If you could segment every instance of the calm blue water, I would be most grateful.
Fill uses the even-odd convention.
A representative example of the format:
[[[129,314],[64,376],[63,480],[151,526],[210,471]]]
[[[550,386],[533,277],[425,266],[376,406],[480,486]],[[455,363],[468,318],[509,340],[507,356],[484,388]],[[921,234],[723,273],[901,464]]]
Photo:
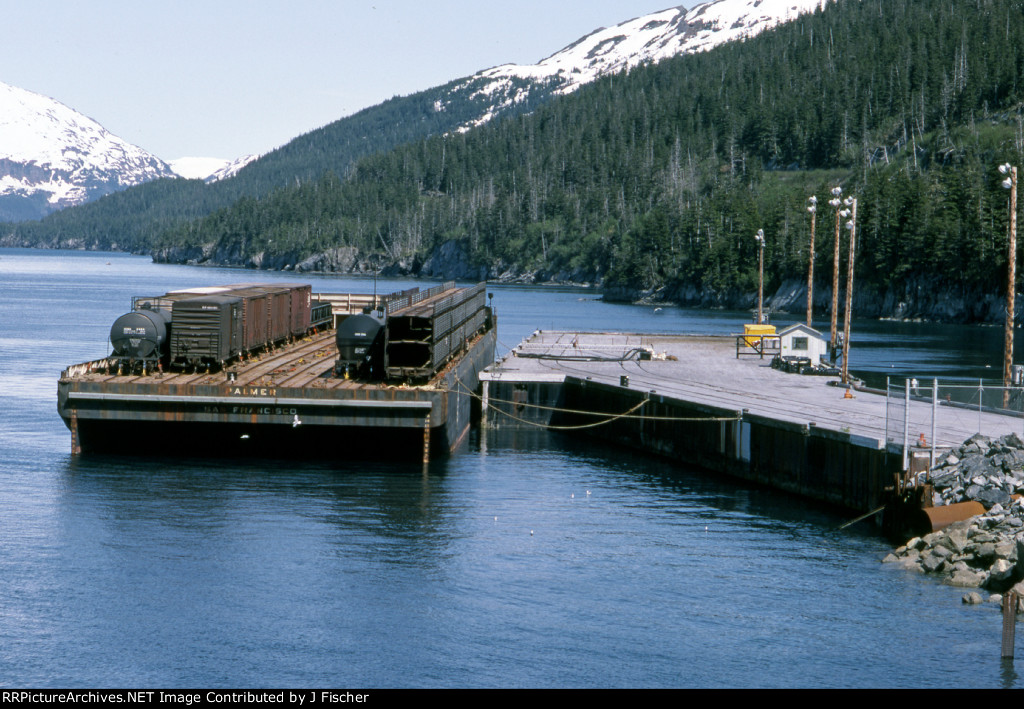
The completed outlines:
[[[341,440],[335,464],[175,459],[173,442],[154,440],[154,458],[71,458],[69,434],[56,413],[56,381],[63,366],[107,355],[108,327],[135,295],[243,280],[239,271],[152,265],[145,257],[0,249],[0,686],[695,687],[1024,687],[1020,669],[999,660],[1000,618],[995,608],[962,606],[959,591],[878,563],[889,547],[867,525],[836,532],[844,517],[834,511],[665,462],[534,430],[476,434],[462,453],[429,466],[346,462]],[[494,287],[502,344],[512,347],[535,328],[722,333],[735,331],[747,315],[604,304],[591,292]],[[999,329],[858,323],[854,370],[882,379],[887,373],[979,377],[1002,360]],[[315,290],[370,292],[373,282],[312,277]],[[258,274],[261,280],[297,280],[294,274]],[[382,292],[410,284],[392,281],[377,283]]]

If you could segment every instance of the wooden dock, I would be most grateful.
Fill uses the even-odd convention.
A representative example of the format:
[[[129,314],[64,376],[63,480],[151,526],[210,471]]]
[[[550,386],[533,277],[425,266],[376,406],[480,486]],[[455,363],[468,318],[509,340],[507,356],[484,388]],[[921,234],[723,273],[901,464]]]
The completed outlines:
[[[884,394],[861,389],[848,391],[833,377],[800,375],[773,369],[768,358],[736,358],[736,337],[715,337],[538,331],[481,375],[485,399],[484,414],[489,425],[531,422],[587,433],[861,511],[877,508],[903,466],[903,437],[887,440],[887,402]],[[932,403],[919,396],[910,401],[908,433],[914,445],[924,434],[930,456],[959,445],[979,430],[990,437],[1024,431],[1024,421],[1018,416],[939,405],[932,439]],[[630,416],[615,418],[642,403]]]

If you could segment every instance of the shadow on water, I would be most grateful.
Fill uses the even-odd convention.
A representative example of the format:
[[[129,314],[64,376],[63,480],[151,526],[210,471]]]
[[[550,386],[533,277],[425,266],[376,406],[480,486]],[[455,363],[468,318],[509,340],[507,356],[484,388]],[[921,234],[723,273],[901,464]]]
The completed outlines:
[[[213,458],[145,458],[96,454],[68,459],[63,471],[62,501],[68,506],[101,507],[119,517],[161,522],[170,520],[217,528],[235,524],[242,515],[251,523],[289,514],[348,529],[357,528],[387,537],[430,535],[440,517],[435,501],[444,492],[444,466],[397,462],[323,461],[301,461]]]
[[[618,447],[594,438],[584,438],[538,429],[502,428],[474,432],[470,445],[477,451],[484,449],[489,455],[502,454],[528,457],[556,453],[579,467],[599,471],[605,482],[621,489],[652,494],[662,499],[684,503],[689,511],[701,518],[713,519],[727,513],[733,517],[744,517],[753,525],[798,524],[814,527],[829,535],[864,536],[882,541],[881,531],[869,522],[863,522],[842,532],[837,531],[838,526],[857,516],[854,512],[713,471]]]
[[[851,513],[727,476],[586,439],[540,429],[505,429],[474,430],[467,445],[454,455],[427,464],[384,460],[305,460],[211,457],[143,457],[96,454],[68,458],[63,470],[66,500],[102,500],[105,506],[121,508],[124,514],[204,520],[203,524],[226,524],[241,509],[267,511],[292,509],[348,527],[352,525],[386,535],[423,534],[460,503],[453,477],[471,474],[481,454],[513,481],[517,476],[525,482],[538,476],[537,466],[544,466],[542,479],[535,481],[538,487],[588,483],[614,491],[616,500],[687,518],[700,525],[728,524],[835,539],[860,537],[882,545],[880,532],[868,522],[839,533],[836,527],[852,517]]]

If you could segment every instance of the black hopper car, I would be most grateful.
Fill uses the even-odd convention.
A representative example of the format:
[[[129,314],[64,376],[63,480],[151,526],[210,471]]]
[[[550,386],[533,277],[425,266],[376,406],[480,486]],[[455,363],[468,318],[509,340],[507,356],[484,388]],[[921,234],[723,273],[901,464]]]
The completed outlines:
[[[339,323],[335,336],[339,356],[335,368],[336,375],[346,378],[377,380],[384,379],[384,368],[386,315],[383,310],[369,310],[363,313],[349,316]]]
[[[305,335],[313,329],[329,327],[332,321],[330,304],[313,303],[310,284],[235,284],[170,292],[161,296],[133,298],[132,311],[118,318],[112,326],[110,336],[112,355],[119,371],[146,373],[161,368],[179,368],[222,367],[229,362]]]

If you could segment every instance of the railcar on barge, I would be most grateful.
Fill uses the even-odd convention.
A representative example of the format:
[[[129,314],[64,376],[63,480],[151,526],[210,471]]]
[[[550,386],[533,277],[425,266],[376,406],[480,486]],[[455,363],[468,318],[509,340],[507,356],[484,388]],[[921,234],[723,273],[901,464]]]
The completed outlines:
[[[415,289],[385,296],[354,294],[318,294],[290,299],[314,314],[283,310],[277,317],[290,323],[309,323],[307,331],[253,340],[246,325],[257,321],[256,329],[264,329],[263,310],[226,307],[243,289],[249,298],[262,288],[271,293],[281,287],[248,283],[194,291],[195,300],[189,304],[189,291],[133,300],[133,312],[171,311],[167,334],[135,345],[144,357],[132,360],[130,342],[103,359],[70,366],[58,382],[58,411],[71,432],[73,454],[96,452],[140,455],[217,455],[333,458],[397,457],[423,459],[453,452],[469,431],[478,373],[495,359],[496,325],[492,309],[486,305],[484,284],[463,288],[447,283],[425,290]],[[381,332],[365,333],[344,323],[368,315],[381,324]],[[187,342],[191,356],[184,357],[174,350],[174,342]],[[267,315],[266,331],[274,331],[274,316]],[[207,314],[209,322],[197,324],[199,314]],[[173,318],[176,311],[183,314],[177,327]]]

